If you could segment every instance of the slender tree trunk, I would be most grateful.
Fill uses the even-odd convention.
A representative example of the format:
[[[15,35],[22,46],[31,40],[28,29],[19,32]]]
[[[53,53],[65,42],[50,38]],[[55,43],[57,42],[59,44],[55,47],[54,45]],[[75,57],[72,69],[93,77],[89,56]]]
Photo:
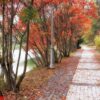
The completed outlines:
[[[27,37],[26,48],[25,61],[24,66],[24,70],[22,74],[19,79],[16,87],[19,89],[20,87],[20,85],[22,81],[25,76],[26,71],[27,67],[27,62],[28,54],[29,42],[29,38],[30,28],[29,30],[30,26],[30,20],[27,24]]]

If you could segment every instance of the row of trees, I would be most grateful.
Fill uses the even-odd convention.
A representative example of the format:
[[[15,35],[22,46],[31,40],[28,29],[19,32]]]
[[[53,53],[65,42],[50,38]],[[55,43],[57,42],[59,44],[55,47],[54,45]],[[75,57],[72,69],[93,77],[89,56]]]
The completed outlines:
[[[77,40],[81,37],[81,35],[90,29],[92,25],[92,22],[93,18],[97,18],[96,7],[95,3],[91,1],[89,2],[85,0],[0,0],[0,12],[2,19],[0,23],[0,26],[2,34],[1,61],[1,66],[6,77],[6,82],[10,90],[17,91],[19,90],[21,82],[25,76],[26,69],[27,67],[27,63],[28,51],[31,49],[35,57],[35,59],[33,59],[34,63],[38,66],[47,66],[47,67],[52,63],[56,63],[60,62],[63,57],[69,56],[71,51],[75,49],[76,49]],[[21,76],[18,76],[18,72],[21,53],[22,48],[24,48],[26,53],[25,56],[24,70]],[[16,72],[15,74],[13,71],[13,52],[15,48],[16,43],[19,43],[19,55],[17,63]]]
[[[81,36],[84,33],[90,29],[91,29],[92,23],[92,18],[97,17],[96,12],[96,7],[94,3],[92,2],[86,2],[85,0],[81,1],[79,0],[65,1],[67,0],[61,1],[52,0],[47,2],[46,0],[42,1],[38,7],[36,5],[36,9],[38,9],[39,6],[38,14],[40,18],[43,22],[34,24],[35,23],[32,23],[33,27],[31,26],[30,36],[29,38],[30,48],[33,50],[36,57],[36,64],[39,66],[49,66],[50,64],[50,48],[52,49],[53,48],[54,58],[55,62],[57,62],[61,61],[62,58],[70,55],[70,51],[76,48],[77,41]],[[52,21],[52,9],[53,11],[53,24]],[[52,37],[52,41],[51,39],[50,37]],[[51,47],[52,46],[53,44],[53,47]],[[40,56],[37,55],[39,54]],[[42,8],[41,6],[42,4]],[[52,27],[53,25],[53,29]],[[53,37],[52,35],[53,33]]]

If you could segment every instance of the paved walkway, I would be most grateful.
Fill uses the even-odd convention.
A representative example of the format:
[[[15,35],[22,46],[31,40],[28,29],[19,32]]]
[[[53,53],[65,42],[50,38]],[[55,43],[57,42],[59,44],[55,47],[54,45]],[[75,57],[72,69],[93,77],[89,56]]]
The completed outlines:
[[[73,78],[72,83],[70,86],[69,90],[67,94],[66,100],[100,100],[100,61],[99,61],[95,58],[94,53],[95,51],[89,48],[83,48],[84,50],[82,54],[81,58],[77,67],[77,69]]]
[[[42,91],[43,95],[39,98],[35,99],[38,100],[100,100],[100,58],[98,61],[96,58],[94,54],[95,54],[95,50],[92,49],[84,46],[82,50],[77,52],[75,56],[73,57],[68,58],[68,60],[62,63],[61,67],[60,68],[55,74],[49,81],[47,84],[47,86],[44,86],[41,91]]]

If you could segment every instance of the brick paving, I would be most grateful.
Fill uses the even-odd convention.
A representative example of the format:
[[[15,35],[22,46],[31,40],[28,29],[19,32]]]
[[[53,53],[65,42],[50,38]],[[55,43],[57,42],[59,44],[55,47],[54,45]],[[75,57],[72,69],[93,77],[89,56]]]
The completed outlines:
[[[40,91],[42,92],[42,96],[35,99],[38,100],[100,100],[100,61],[95,58],[95,50],[87,47],[83,47],[83,50],[79,50],[76,54],[75,56],[69,58],[65,61],[62,64],[60,68],[58,68],[58,69],[52,78],[48,81],[47,85],[44,86]]]

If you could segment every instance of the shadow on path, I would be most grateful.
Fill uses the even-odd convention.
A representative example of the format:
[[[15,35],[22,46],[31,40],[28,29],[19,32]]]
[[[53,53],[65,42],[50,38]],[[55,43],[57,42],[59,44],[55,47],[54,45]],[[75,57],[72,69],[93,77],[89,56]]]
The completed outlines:
[[[97,84],[93,83],[95,84],[87,83],[76,83],[72,82],[71,86],[72,85],[75,86],[73,85],[78,86],[88,86],[92,87],[97,86],[95,87],[100,87],[100,84]]]

